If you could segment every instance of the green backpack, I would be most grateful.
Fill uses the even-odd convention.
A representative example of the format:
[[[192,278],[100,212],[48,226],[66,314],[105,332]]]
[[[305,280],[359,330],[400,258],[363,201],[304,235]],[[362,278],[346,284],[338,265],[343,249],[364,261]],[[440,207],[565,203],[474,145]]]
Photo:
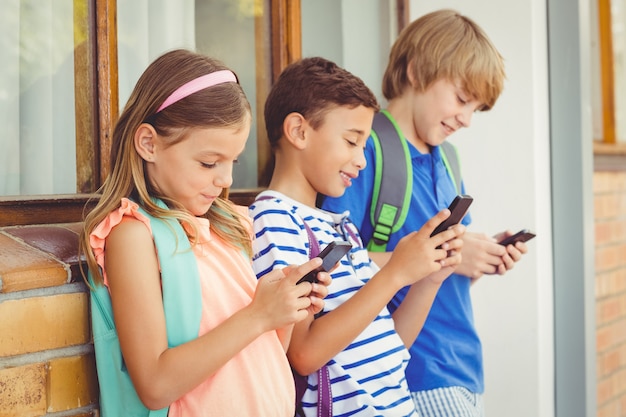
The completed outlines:
[[[412,163],[407,143],[404,139],[399,128],[387,110],[383,110],[375,115],[372,128],[371,135],[374,142],[376,159],[376,168],[370,216],[374,231],[367,249],[374,252],[384,252],[391,234],[399,230],[404,223],[408,212],[412,190]],[[461,181],[460,166],[456,148],[445,140],[440,146],[442,157],[448,173],[454,184],[458,194],[461,194]]]

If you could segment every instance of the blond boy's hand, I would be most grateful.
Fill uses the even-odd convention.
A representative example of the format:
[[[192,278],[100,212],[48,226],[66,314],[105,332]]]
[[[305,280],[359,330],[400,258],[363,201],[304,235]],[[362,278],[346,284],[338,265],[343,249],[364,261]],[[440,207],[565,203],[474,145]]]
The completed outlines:
[[[464,242],[463,257],[459,266],[457,267],[456,272],[475,280],[481,277],[485,274],[501,274],[507,271],[507,265],[512,268],[512,258],[507,255],[507,248],[497,243],[497,239],[481,233],[476,233],[466,232],[462,238]],[[518,257],[516,252],[513,256]]]

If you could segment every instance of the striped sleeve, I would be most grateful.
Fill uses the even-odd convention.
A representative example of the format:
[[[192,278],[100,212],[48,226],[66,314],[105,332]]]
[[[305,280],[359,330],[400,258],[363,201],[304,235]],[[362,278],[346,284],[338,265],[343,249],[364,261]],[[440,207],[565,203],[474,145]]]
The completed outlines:
[[[254,235],[253,244],[253,267],[258,279],[275,268],[282,268],[290,264],[299,265],[308,261],[309,257],[309,249],[307,233],[302,220],[291,212],[288,206],[280,203],[275,200],[256,201],[250,208],[250,215],[253,221],[253,231]]]

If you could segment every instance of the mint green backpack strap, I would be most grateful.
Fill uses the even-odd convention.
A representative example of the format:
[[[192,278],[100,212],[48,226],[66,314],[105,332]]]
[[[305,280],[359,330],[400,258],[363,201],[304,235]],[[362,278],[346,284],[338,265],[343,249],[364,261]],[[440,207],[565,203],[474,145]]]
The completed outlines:
[[[99,388],[99,416],[104,417],[130,416],[141,417],[167,417],[169,407],[158,410],[150,410],[144,406],[137,394],[128,372],[122,355],[116,328],[114,323],[110,295],[106,285],[96,285],[90,272],[87,276],[91,287],[90,295],[92,331],[96,358],[96,365]]]
[[[161,268],[161,276],[168,342],[169,347],[177,346],[198,337],[202,310],[201,288],[196,260],[187,237],[180,223],[174,219],[159,219],[151,216],[140,207],[139,211],[149,219]],[[132,383],[124,362],[114,321],[109,290],[103,285],[95,285],[90,272],[87,277],[92,288],[90,292],[92,330],[96,355],[96,363],[100,393],[100,416],[105,417],[131,416],[144,417],[167,417],[169,407],[158,410],[149,410],[141,402]],[[160,207],[167,207],[160,201],[155,201]]]
[[[460,163],[457,150],[456,150],[455,146],[448,142],[449,141],[444,141],[440,146],[441,154],[444,164],[449,175],[453,182],[458,194],[462,194],[462,180],[461,176]]]
[[[391,234],[399,230],[406,218],[412,190],[412,165],[407,143],[402,136],[400,129],[387,111],[383,110],[375,115],[371,135],[375,146],[376,164],[375,178],[370,212],[371,222],[373,226],[373,235],[368,245],[368,250],[376,252],[384,252]]]
[[[159,259],[161,270],[161,277],[168,341],[169,346],[173,347],[185,343],[198,337],[202,312],[201,288],[196,259],[187,236],[183,228],[175,218],[154,218],[141,208],[140,212],[150,219],[152,231]],[[163,202],[159,200],[154,202],[162,208],[167,208]]]

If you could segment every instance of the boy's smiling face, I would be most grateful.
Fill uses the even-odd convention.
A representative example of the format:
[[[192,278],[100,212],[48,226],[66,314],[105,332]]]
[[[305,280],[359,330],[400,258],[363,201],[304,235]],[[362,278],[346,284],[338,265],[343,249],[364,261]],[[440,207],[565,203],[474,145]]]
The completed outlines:
[[[352,108],[345,106],[339,106],[328,109],[325,113],[323,123],[315,130],[309,124],[305,130],[307,142],[307,163],[302,169],[311,186],[318,192],[328,196],[340,197],[351,184],[352,180],[358,176],[359,171],[365,167],[366,163],[364,152],[366,141],[370,134],[374,113],[373,109],[362,106]]]
[[[418,142],[416,146],[422,152],[427,151],[427,146],[437,146],[444,142],[448,136],[461,128],[470,126],[473,113],[480,109],[483,104],[464,91],[459,82],[453,82],[446,79],[440,79],[432,83],[424,92],[414,92],[412,113],[413,123]]]

